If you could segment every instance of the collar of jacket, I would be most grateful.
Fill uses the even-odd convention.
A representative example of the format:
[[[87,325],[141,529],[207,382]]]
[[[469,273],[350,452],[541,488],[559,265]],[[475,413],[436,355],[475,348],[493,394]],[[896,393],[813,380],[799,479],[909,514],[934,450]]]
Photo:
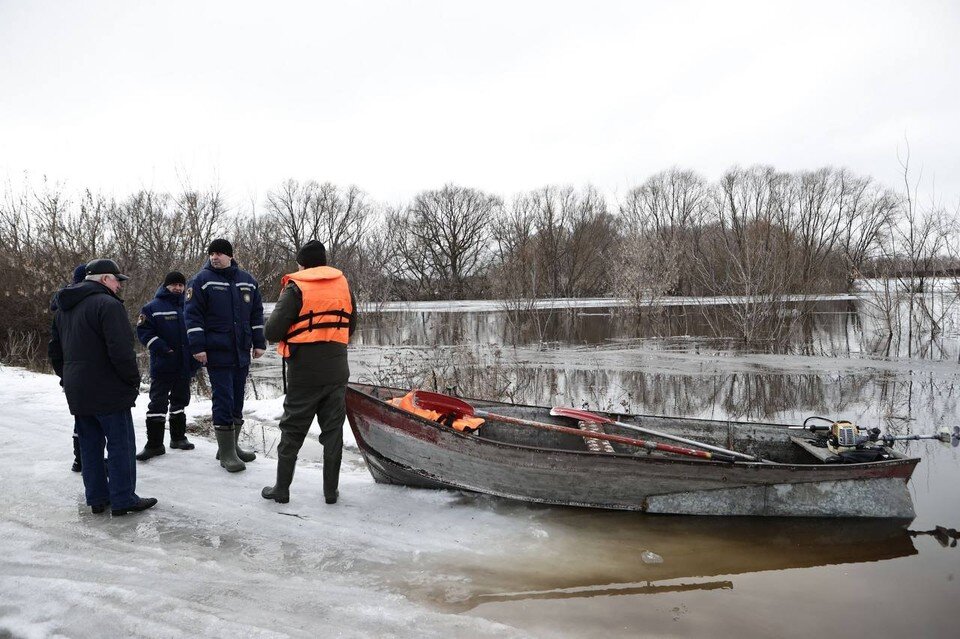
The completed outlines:
[[[234,277],[239,269],[238,265],[235,259],[231,258],[231,263],[228,267],[220,269],[213,267],[208,258],[205,267],[205,269],[209,270],[223,277],[230,278]]]
[[[184,293],[176,293],[172,292],[165,287],[161,285],[157,290],[155,294],[155,298],[165,300],[177,305],[182,306],[184,301]]]

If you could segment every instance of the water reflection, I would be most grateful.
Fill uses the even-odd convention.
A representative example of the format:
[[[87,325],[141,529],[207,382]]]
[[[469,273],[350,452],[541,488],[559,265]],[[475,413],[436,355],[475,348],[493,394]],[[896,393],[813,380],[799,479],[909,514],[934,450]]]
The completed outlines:
[[[473,509],[494,509],[514,522],[529,522],[527,536],[504,538],[504,551],[426,554],[410,565],[398,563],[386,586],[407,596],[549,634],[550,619],[579,618],[564,631],[576,634],[678,634],[676,618],[660,619],[650,601],[692,608],[687,617],[712,622],[711,610],[728,622],[766,617],[769,625],[726,625],[724,635],[769,634],[787,618],[786,636],[823,631],[813,612],[835,628],[849,620],[844,610],[862,608],[875,592],[905,604],[881,607],[851,632],[858,637],[904,625],[925,629],[928,636],[952,636],[941,614],[956,600],[960,517],[960,451],[932,442],[907,442],[897,448],[923,458],[909,485],[918,516],[909,529],[896,521],[731,519],[654,516],[534,506],[465,493],[459,499],[467,529]],[[796,423],[813,414],[846,419],[893,434],[932,433],[942,424],[956,424],[960,378],[956,367],[958,320],[944,315],[938,333],[900,322],[890,335],[887,313],[866,302],[825,303],[791,320],[787,341],[743,345],[721,336],[695,311],[681,306],[647,318],[608,308],[539,310],[513,316],[503,310],[451,313],[430,310],[365,315],[350,355],[352,379],[395,386],[452,389],[461,395],[543,405],[568,404],[625,412]],[[273,352],[253,364],[249,397],[276,397],[282,393],[279,360]],[[800,593],[807,607],[783,607],[783,602]],[[645,550],[664,559],[658,564],[643,561]],[[714,635],[717,628],[708,624],[699,635]],[[752,578],[777,572],[775,579]]]
[[[737,580],[731,576],[749,573],[881,561],[918,554],[912,539],[920,533],[908,531],[904,522],[860,520],[820,520],[672,517],[645,517],[627,513],[597,513],[574,509],[503,505],[500,510],[514,509],[518,518],[533,514],[529,542],[518,544],[507,559],[479,558],[449,557],[450,565],[443,565],[445,557],[437,557],[436,573],[453,575],[449,580],[407,585],[406,591],[462,612],[493,602],[579,599],[606,596],[646,595],[695,590],[735,589]],[[649,563],[647,552],[662,559],[661,563]],[[485,500],[481,497],[464,496],[466,500]]]

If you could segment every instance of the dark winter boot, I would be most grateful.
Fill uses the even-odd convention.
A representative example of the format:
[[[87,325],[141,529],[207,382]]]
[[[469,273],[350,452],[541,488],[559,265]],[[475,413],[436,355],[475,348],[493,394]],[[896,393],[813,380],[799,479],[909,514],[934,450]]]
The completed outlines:
[[[138,461],[145,461],[151,458],[165,454],[165,448],[163,443],[165,426],[165,418],[161,416],[159,417],[148,417],[146,421],[147,437],[147,441],[142,451],[135,456]]]
[[[73,438],[73,442],[74,460],[71,469],[74,472],[82,472],[82,465],[80,451],[79,439],[78,435],[74,432]]]
[[[236,450],[238,458],[245,462],[253,462],[256,458],[256,453],[252,450],[241,448],[239,441],[244,420],[240,419],[234,421],[234,425],[236,436]]]
[[[261,494],[264,499],[272,499],[279,503],[289,503],[289,487],[292,482],[297,457],[279,456],[278,459],[276,484],[271,487],[263,487]]]
[[[192,450],[196,447],[186,437],[186,417],[184,413],[180,412],[181,413],[171,414],[169,419],[170,423],[170,448],[184,450]]]
[[[254,451],[250,450],[242,449],[239,444],[239,440],[243,421],[239,419],[239,422],[234,424],[235,440],[235,449],[237,458],[244,462],[250,462],[256,460],[256,455]],[[220,459],[218,451],[216,459]]]
[[[111,510],[113,516],[121,516],[133,512],[141,512],[155,506],[159,501],[155,498],[138,498],[138,501],[134,504],[125,508],[113,509]]]
[[[337,439],[332,442],[324,442],[323,465],[323,489],[326,504],[333,504],[337,502],[338,496],[338,492],[339,476],[342,458],[342,434],[341,438]]]
[[[218,446],[218,450],[217,457],[220,461],[220,465],[230,472],[237,472],[245,470],[246,466],[237,456],[236,451],[236,442],[234,428],[231,424],[224,426],[214,425]]]

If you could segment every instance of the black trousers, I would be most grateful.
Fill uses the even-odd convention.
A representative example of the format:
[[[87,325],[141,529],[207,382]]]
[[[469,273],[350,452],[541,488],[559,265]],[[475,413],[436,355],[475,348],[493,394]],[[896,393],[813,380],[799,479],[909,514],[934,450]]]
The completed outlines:
[[[146,418],[166,418],[168,407],[171,415],[184,412],[184,407],[190,403],[190,377],[185,377],[175,374],[170,375],[160,375],[152,378],[149,395],[150,399],[147,410]]]
[[[323,464],[324,490],[328,493],[337,489],[342,458],[343,426],[345,418],[345,404],[346,384],[336,384],[307,387],[290,387],[284,401],[284,411],[279,424],[281,439],[277,448],[278,456],[296,459],[311,425],[316,417],[321,431],[319,440],[323,447]]]

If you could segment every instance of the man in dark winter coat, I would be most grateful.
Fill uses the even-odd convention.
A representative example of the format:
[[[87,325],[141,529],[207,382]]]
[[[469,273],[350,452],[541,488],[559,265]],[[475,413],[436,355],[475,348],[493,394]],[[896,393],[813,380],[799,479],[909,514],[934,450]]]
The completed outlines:
[[[82,458],[82,470],[87,502],[95,513],[103,512],[109,502],[114,516],[144,510],[157,504],[156,498],[139,498],[136,493],[135,440],[131,411],[139,392],[140,376],[133,347],[133,335],[119,293],[122,281],[128,279],[113,260],[97,259],[87,264],[85,281],[60,290],[55,301],[57,308],[48,352],[52,366],[61,379],[71,413],[75,416]],[[103,459],[105,445],[109,453],[106,466]]]
[[[281,439],[277,447],[278,461],[276,485],[262,489],[263,498],[287,504],[298,453],[315,417],[321,430],[319,439],[323,447],[323,487],[326,504],[336,503],[342,454],[342,429],[345,417],[345,395],[349,374],[347,345],[357,323],[355,301],[346,279],[340,271],[327,265],[323,243],[313,240],[302,246],[297,255],[299,271],[285,276],[279,300],[266,325],[266,338],[279,343],[278,348],[288,372],[283,414],[280,421]]]
[[[187,287],[185,307],[187,335],[193,357],[206,367],[211,384],[213,421],[218,444],[218,458],[222,466],[231,473],[245,470],[245,463],[257,458],[254,452],[240,447],[239,442],[246,381],[251,359],[261,357],[267,348],[264,333],[262,301],[257,282],[250,274],[238,268],[231,243],[224,239],[215,239],[208,248],[208,261],[202,270],[193,276]]]
[[[151,382],[149,403],[146,418],[147,441],[143,450],[135,457],[140,461],[145,461],[153,457],[165,454],[164,439],[165,421],[169,404],[170,438],[170,448],[191,450],[195,447],[186,437],[186,418],[184,410],[190,400],[190,386],[192,375],[202,366],[191,355],[187,338],[184,316],[184,293],[186,281],[185,276],[176,270],[166,275],[163,283],[158,289],[153,300],[142,307],[137,322],[137,334],[139,341],[149,349]]]

